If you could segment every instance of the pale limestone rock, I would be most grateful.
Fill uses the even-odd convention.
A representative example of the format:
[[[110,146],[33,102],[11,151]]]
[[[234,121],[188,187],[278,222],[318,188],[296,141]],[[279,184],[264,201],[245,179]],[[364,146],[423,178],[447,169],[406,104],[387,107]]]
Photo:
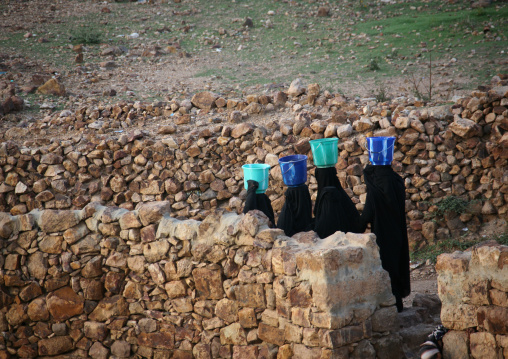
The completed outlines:
[[[145,244],[143,247],[143,254],[148,262],[152,263],[157,262],[165,258],[166,254],[169,249],[169,244],[167,240],[163,239]]]

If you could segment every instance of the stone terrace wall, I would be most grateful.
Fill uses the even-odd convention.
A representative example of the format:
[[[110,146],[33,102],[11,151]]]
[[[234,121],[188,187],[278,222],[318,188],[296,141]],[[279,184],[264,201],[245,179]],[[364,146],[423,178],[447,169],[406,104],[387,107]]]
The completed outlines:
[[[202,219],[214,208],[225,207],[240,212],[245,194],[241,164],[265,161],[272,166],[268,193],[276,213],[283,206],[285,189],[277,161],[280,156],[298,153],[309,154],[309,186],[314,199],[316,190],[309,140],[324,137],[339,137],[340,158],[337,167],[342,184],[361,211],[367,196],[361,170],[368,162],[364,137],[374,135],[397,135],[393,167],[405,178],[407,194],[406,204],[411,250],[446,237],[462,235],[464,227],[474,232],[483,223],[495,218],[506,218],[508,211],[508,86],[484,92],[476,92],[453,105],[434,108],[415,107],[418,103],[397,102],[368,104],[359,107],[340,96],[319,92],[319,85],[297,90],[293,89],[270,96],[247,96],[246,100],[228,100],[205,93],[197,94],[192,100],[146,105],[139,103],[100,107],[84,107],[72,112],[68,110],[48,117],[30,129],[14,128],[39,134],[54,126],[82,130],[83,134],[74,139],[49,142],[41,148],[40,141],[26,141],[22,146],[10,141],[0,142],[0,211],[21,214],[36,208],[57,209],[80,209],[92,200],[133,210],[141,202],[166,200],[171,203],[173,216]],[[437,209],[432,203],[451,195],[477,200],[470,213],[448,216],[439,223],[426,219],[425,215]],[[249,123],[249,116],[262,116],[264,111],[274,111],[278,107],[288,118],[264,127]],[[161,123],[158,140],[148,138],[135,126],[142,127],[149,123]],[[212,123],[225,114],[236,124]],[[212,124],[203,127],[203,121],[203,116],[211,116]],[[114,136],[116,128],[129,133]]]
[[[439,295],[442,301],[441,317],[443,325],[452,330],[444,336],[444,358],[449,359],[459,359],[472,357],[478,359],[497,359],[508,358],[508,246],[502,246],[495,243],[478,247],[468,252],[457,252],[450,254],[443,254],[438,257],[436,268],[438,275],[438,285]]]
[[[168,202],[151,202],[134,211],[91,204],[80,210],[37,210],[18,216],[0,213],[2,236],[9,239],[1,241],[0,340],[0,357],[33,358],[37,357],[150,358],[345,358],[403,358],[401,338],[398,334],[398,317],[387,274],[382,268],[374,236],[370,234],[337,233],[321,241],[313,232],[302,233],[291,238],[285,237],[280,229],[268,229],[266,217],[257,210],[245,215],[217,211],[201,221],[170,218]]]

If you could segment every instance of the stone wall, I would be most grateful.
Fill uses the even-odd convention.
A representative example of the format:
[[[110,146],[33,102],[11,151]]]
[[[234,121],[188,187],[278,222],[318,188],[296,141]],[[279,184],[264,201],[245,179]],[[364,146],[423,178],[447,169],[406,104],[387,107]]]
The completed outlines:
[[[313,232],[300,233],[289,239],[281,230],[268,228],[266,217],[257,210],[246,215],[219,211],[212,213],[202,221],[177,219],[169,217],[169,202],[150,202],[133,211],[91,203],[81,210],[37,210],[18,216],[0,213],[1,246],[0,267],[0,358],[16,357],[28,358],[57,356],[61,358],[91,357],[96,358],[280,358],[403,358],[401,338],[398,334],[398,318],[387,272],[382,269],[375,238],[372,234],[337,233],[321,241]]]
[[[484,92],[476,92],[452,105],[429,108],[419,107],[421,103],[398,99],[388,103],[346,101],[342,96],[320,91],[316,84],[306,88],[291,88],[286,92],[279,92],[272,96],[249,96],[242,100],[225,99],[208,93],[197,94],[193,99],[168,103],[144,104],[138,102],[115,105],[81,107],[74,111],[67,110],[51,115],[27,128],[15,128],[0,136],[0,211],[22,214],[35,209],[78,209],[93,201],[130,209],[143,202],[166,200],[170,202],[173,216],[202,219],[214,208],[223,207],[240,212],[245,196],[241,164],[265,161],[271,165],[269,195],[276,214],[284,202],[284,186],[277,160],[282,156],[297,153],[309,154],[309,187],[315,199],[316,185],[309,140],[324,137],[339,137],[339,160],[337,167],[341,183],[361,211],[367,196],[361,170],[369,162],[364,139],[375,134],[397,136],[393,167],[405,179],[407,194],[406,208],[408,217],[410,248],[416,249],[435,240],[459,236],[465,228],[476,232],[481,224],[495,218],[506,218],[508,210],[508,87],[503,87]],[[430,220],[427,215],[436,210],[435,202],[452,195],[475,201],[469,213],[451,214],[437,222]],[[21,145],[8,139],[20,131],[46,137],[53,125],[60,129],[78,130],[79,135],[67,140],[28,140]],[[255,125],[251,122],[273,112],[282,120],[265,125]],[[159,135],[152,136],[140,129],[150,125],[158,127]]]
[[[478,359],[497,359],[508,358],[508,247],[494,243],[481,246],[467,252],[455,252],[451,254],[443,254],[438,257],[436,268],[438,275],[438,289],[442,304],[441,319],[444,326],[451,330],[444,336],[444,357],[448,359],[459,359],[472,357]]]

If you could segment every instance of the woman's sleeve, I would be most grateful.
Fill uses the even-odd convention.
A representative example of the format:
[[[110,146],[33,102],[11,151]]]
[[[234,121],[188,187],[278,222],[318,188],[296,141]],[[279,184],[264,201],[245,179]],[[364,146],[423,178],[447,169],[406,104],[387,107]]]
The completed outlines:
[[[374,205],[373,198],[367,194],[367,197],[365,205],[361,215],[360,216],[358,220],[357,226],[357,230],[360,234],[361,233],[365,232],[366,229],[368,224],[373,222],[374,216]]]
[[[248,186],[247,195],[243,212],[245,215],[248,211],[252,210],[259,209],[258,207],[256,195],[256,190],[258,189],[259,185],[257,181],[252,180],[248,180]]]

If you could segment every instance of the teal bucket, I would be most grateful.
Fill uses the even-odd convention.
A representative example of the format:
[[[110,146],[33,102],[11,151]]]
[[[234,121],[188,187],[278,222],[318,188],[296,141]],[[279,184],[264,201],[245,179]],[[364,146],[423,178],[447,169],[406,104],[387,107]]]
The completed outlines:
[[[248,180],[254,180],[258,182],[259,186],[255,193],[265,193],[268,187],[270,165],[266,164],[246,164],[242,166],[244,174],[244,188],[248,190]]]
[[[286,156],[279,159],[279,164],[281,168],[282,177],[284,182],[286,186],[293,187],[298,186],[304,184],[307,180],[307,155],[289,155],[291,156]]]
[[[311,148],[313,156],[313,161],[315,166],[319,168],[332,167],[337,163],[338,157],[338,138],[323,138],[309,141]]]
[[[369,161],[374,165],[390,165],[393,160],[394,147],[395,141],[395,137],[367,137],[367,147],[369,154]]]

